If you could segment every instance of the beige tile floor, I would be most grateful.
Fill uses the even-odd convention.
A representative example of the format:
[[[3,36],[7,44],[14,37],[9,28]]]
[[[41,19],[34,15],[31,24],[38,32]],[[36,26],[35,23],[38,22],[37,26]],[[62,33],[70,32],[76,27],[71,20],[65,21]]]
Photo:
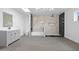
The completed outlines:
[[[32,36],[30,37],[24,36],[20,38],[21,39],[17,41],[7,47],[1,48],[0,49],[2,51],[79,51],[79,44],[76,43],[70,40],[60,37],[40,37]]]

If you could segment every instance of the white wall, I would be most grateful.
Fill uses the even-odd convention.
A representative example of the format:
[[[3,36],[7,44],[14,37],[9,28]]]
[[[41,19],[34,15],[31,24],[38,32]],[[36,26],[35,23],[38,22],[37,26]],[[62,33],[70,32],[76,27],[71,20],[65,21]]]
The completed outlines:
[[[14,9],[6,8],[0,8],[0,28],[6,28],[4,27],[3,26],[3,12],[6,12],[12,15],[13,15],[13,27],[11,28],[19,28],[21,31],[21,35],[23,35],[25,31],[24,32],[25,27],[25,23],[24,23],[26,19],[27,18],[15,10]]]
[[[74,12],[78,10],[79,10],[79,9],[71,9],[73,8],[66,10],[65,13],[65,37],[74,41],[78,43],[79,43],[79,21],[75,22],[74,21]]]
[[[31,25],[30,27],[31,23],[30,25],[31,19],[31,15],[29,14],[26,15],[25,26],[25,35],[28,35],[30,33],[30,29]]]

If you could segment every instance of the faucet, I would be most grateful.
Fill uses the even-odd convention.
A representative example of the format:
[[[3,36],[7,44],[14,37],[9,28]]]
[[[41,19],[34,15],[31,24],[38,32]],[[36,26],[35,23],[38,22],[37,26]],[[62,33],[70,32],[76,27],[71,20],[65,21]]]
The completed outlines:
[[[8,26],[8,29],[11,29],[11,26]]]

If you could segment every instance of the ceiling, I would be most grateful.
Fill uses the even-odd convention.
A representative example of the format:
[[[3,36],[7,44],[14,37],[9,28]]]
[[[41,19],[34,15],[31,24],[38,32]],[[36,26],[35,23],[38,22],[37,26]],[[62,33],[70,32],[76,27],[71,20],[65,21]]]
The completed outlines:
[[[48,15],[46,16],[58,15],[66,10],[65,8],[54,8],[53,10],[43,9],[45,8],[39,9],[38,10],[34,8],[29,8],[32,14],[35,15]]]
[[[38,10],[35,8],[27,8],[29,9],[31,14],[36,15],[40,15],[47,16],[58,15],[66,10],[68,8],[54,8],[53,10],[49,10],[45,8],[38,9]],[[25,12],[20,8],[16,8],[17,11],[25,15],[28,14],[30,13],[28,11],[27,13]]]

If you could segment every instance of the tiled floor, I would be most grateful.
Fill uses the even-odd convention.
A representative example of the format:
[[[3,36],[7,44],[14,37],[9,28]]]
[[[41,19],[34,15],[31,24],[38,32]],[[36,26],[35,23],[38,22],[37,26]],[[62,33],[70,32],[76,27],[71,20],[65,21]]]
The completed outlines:
[[[0,48],[1,51],[79,51],[79,44],[76,43],[67,39],[60,37],[34,37],[36,36],[32,37],[34,36],[30,37],[25,36],[21,37],[21,39],[15,42],[9,46],[4,48]]]

